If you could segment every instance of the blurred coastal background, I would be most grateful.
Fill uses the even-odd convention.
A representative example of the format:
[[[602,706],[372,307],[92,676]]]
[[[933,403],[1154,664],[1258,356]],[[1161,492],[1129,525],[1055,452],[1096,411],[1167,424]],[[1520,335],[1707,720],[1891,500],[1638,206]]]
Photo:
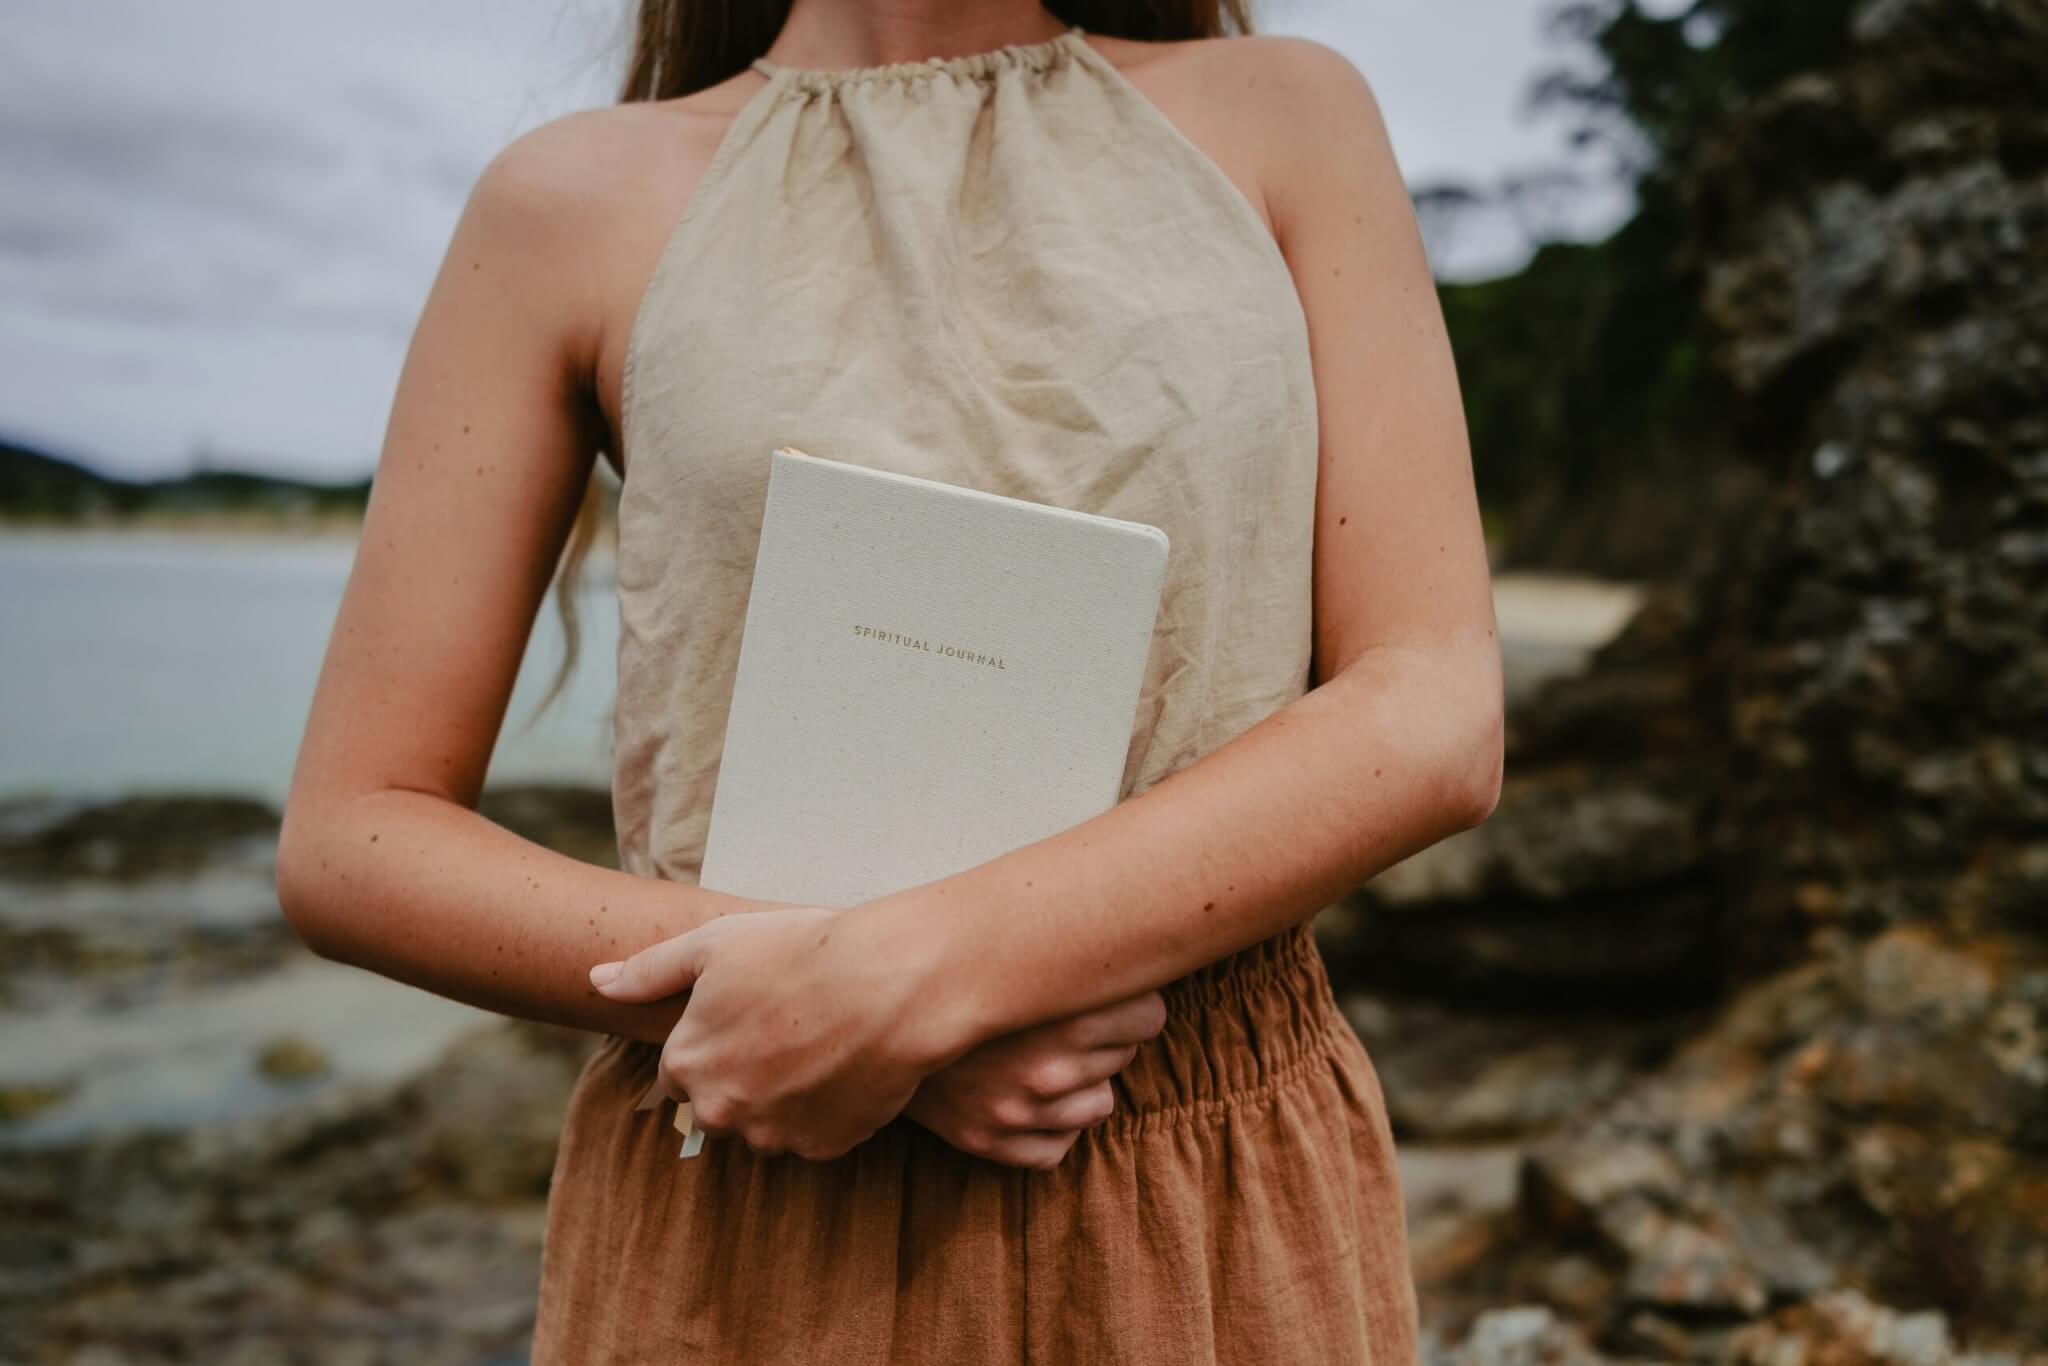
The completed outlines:
[[[1375,83],[1416,201],[1459,356],[1511,679],[1509,783],[1494,820],[1373,880],[1317,923],[1342,1001],[1379,1067],[1400,1140],[1431,1364],[1633,1362],[2015,1366],[2048,1362],[2048,89],[2048,5],[2038,0],[1476,0],[1431,6],[1307,0],[1259,9],[1260,26],[1336,45]],[[283,10],[238,0],[163,7],[131,1],[17,11],[0,64],[0,824],[0,1361],[509,1362],[524,1359],[553,1140],[586,1037],[504,1021],[309,955],[277,915],[272,880],[277,815],[411,325],[473,176],[504,141],[550,116],[607,100],[623,53],[622,0],[436,0]],[[580,594],[581,664],[559,699],[536,712],[564,646],[552,601],[541,615],[494,761],[484,814],[575,856],[610,864],[611,579],[602,537]]]

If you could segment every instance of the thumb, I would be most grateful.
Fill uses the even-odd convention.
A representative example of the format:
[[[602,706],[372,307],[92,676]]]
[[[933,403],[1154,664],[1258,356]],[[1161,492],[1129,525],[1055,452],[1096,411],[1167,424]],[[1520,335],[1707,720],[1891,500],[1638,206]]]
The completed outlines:
[[[700,937],[701,927],[645,948],[622,962],[599,964],[589,972],[592,985],[608,999],[629,1002],[650,1002],[681,993],[692,986],[705,967],[706,941]]]

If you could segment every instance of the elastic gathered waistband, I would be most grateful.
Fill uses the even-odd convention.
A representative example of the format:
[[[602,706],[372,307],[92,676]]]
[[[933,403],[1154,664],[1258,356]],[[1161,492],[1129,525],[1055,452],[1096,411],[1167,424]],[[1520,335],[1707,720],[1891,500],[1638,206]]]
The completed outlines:
[[[1325,1057],[1335,1030],[1349,1027],[1336,1007],[1325,967],[1307,922],[1177,980],[1161,991],[1167,1007],[1167,1023],[1117,1079],[1117,1110],[1097,1129],[1106,1135],[1201,1119],[1224,1107],[1257,1098]]]
[[[1170,1010],[1212,1006],[1243,999],[1284,981],[1298,983],[1328,980],[1309,924],[1304,923],[1202,968],[1161,989]]]

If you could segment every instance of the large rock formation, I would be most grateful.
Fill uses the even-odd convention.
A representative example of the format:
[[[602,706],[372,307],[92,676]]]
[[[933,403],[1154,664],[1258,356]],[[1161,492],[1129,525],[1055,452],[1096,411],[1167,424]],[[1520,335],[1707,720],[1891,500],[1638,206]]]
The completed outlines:
[[[1710,260],[1705,306],[1726,333],[1725,366],[1751,405],[1746,424],[1787,475],[1773,513],[1699,591],[1708,610],[1706,690],[1733,751],[1721,839],[1750,859],[1743,911],[1753,950],[1770,955],[1814,923],[1866,928],[1930,918],[1966,935],[2000,927],[2039,931],[2048,897],[2048,243],[2048,7],[2035,0],[1878,0],[1857,16],[1857,58],[1844,70],[1797,79],[1737,121],[1698,178],[1702,247]]]
[[[1938,1362],[2048,1342],[2048,97],[2048,6],[2037,0],[1871,0],[1857,10],[1848,56],[1733,113],[1688,175],[1695,242],[1722,365],[1741,399],[1731,430],[1775,490],[1703,571],[1666,590],[1583,678],[1555,683],[1514,719],[1510,787],[1496,821],[1369,885],[1325,942],[1366,979],[1385,965],[1454,997],[1560,1010],[1661,994],[1690,1008],[1686,1036],[1650,1072],[1592,1088],[1605,1099],[1531,1145],[1510,1207],[1431,1290],[1442,1306],[1538,1302],[1554,1313],[1480,1323],[1451,1360],[1589,1360],[1598,1351],[1664,1360]],[[1410,1112],[1472,1113],[1472,1078],[1417,1069],[1390,1028],[1384,1054],[1392,1088],[1416,1076]]]

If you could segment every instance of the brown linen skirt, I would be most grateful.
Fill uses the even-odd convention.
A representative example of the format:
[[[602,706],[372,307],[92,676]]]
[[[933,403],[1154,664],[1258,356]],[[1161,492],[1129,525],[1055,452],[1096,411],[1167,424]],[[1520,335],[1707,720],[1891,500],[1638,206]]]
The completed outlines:
[[[737,1139],[710,1139],[699,1158],[681,1161],[668,1110],[634,1111],[656,1070],[658,1047],[612,1037],[584,1070],[572,1100],[550,1194],[534,1366],[604,1366],[611,1363],[1125,1363],[1410,1366],[1417,1360],[1417,1312],[1392,1135],[1375,1066],[1338,1009],[1306,924],[1169,986],[1167,1024],[1117,1080],[1117,1113],[1083,1135],[1057,1169],[1033,1172],[967,1156],[903,1118],[832,1163],[755,1154]]]

